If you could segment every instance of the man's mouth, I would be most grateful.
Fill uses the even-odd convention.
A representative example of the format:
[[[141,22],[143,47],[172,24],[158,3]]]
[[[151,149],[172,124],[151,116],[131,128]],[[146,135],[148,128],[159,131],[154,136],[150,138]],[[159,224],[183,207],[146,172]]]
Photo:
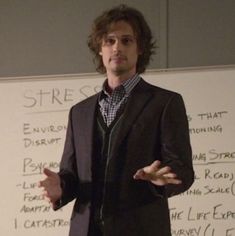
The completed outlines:
[[[124,56],[114,56],[112,57],[111,57],[110,61],[114,61],[115,62],[120,63],[126,60],[126,57]]]

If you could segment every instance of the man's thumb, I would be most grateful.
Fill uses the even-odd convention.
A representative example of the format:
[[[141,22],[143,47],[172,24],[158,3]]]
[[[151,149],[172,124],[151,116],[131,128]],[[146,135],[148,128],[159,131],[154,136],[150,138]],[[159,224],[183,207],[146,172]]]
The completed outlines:
[[[44,168],[43,173],[48,177],[52,177],[56,175],[56,173],[47,168]]]

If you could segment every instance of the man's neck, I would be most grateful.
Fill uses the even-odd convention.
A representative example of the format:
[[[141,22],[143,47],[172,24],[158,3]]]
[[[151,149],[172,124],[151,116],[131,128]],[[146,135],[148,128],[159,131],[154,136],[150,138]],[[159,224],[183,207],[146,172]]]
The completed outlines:
[[[121,85],[121,84],[135,75],[137,73],[134,71],[131,73],[121,74],[121,75],[109,74],[107,72],[108,84],[109,90],[112,91],[117,87]]]

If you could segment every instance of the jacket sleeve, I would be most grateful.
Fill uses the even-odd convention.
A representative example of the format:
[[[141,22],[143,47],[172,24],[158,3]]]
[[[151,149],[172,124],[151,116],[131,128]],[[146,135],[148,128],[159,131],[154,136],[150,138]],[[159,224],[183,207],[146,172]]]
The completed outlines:
[[[174,93],[166,105],[162,116],[161,123],[161,148],[162,164],[165,166],[170,166],[172,170],[182,182],[182,184],[178,185],[170,184],[165,187],[167,196],[169,197],[183,192],[190,188],[194,180],[194,174],[192,162],[192,152],[190,142],[188,122],[184,103],[180,94]]]

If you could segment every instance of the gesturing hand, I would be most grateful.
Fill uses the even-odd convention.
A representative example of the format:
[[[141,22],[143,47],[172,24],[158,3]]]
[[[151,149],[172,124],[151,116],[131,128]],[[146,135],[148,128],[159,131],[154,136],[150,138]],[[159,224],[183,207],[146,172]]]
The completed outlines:
[[[39,182],[39,187],[42,187],[44,190],[43,194],[54,207],[55,202],[61,198],[62,192],[61,186],[60,183],[60,178],[58,174],[46,168],[43,171],[46,176],[47,177],[43,180]]]
[[[142,168],[138,170],[137,171],[134,175],[134,179],[139,179],[149,181],[156,185],[161,186],[163,186],[169,184],[181,184],[182,181],[178,179],[175,173],[171,172],[171,168],[169,166],[161,167],[160,168],[161,162],[157,160],[150,165]]]

